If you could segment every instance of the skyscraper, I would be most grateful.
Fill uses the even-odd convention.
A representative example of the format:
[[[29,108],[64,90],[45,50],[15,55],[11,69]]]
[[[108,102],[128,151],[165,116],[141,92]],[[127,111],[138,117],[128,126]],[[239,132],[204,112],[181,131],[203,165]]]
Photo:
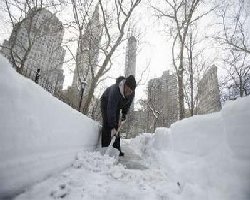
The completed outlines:
[[[209,68],[207,72],[206,72],[201,80],[198,85],[198,108],[197,110],[198,114],[206,114],[214,112],[217,112],[221,110],[220,94],[218,81],[217,74],[217,68],[214,64],[213,66]]]
[[[92,78],[91,72],[95,73],[98,62],[99,51],[102,32],[102,25],[100,24],[99,13],[99,8],[98,3],[95,8],[95,10],[85,30],[83,35],[79,40],[79,44],[77,49],[76,58],[76,67],[74,71],[74,74],[72,86],[76,88],[80,86],[81,81],[85,80],[87,84],[85,90],[85,94],[89,93],[88,92],[88,87]]]
[[[57,86],[57,89],[62,89],[63,85],[64,77],[62,67],[65,55],[65,51],[61,45],[63,38],[64,32],[63,25],[55,15],[49,11],[43,8],[37,9],[31,9],[26,18],[16,24],[12,31],[11,35],[9,39],[4,41],[3,46],[4,46],[1,51],[3,55],[9,59],[11,63],[17,65],[14,67],[20,68],[22,65],[22,73],[25,75],[26,72],[35,73],[38,68],[41,72],[41,76],[48,84]]]
[[[170,127],[171,124],[178,120],[178,103],[177,84],[177,80],[175,74],[170,74],[170,72],[169,71],[165,71],[161,77],[152,79],[148,82],[148,123],[148,130],[153,132],[155,128],[163,126]]]
[[[125,75],[126,77],[130,75],[134,75],[135,77],[136,71],[136,59],[137,43],[136,38],[134,36],[130,36],[128,39],[126,54],[125,61]]]
[[[136,39],[134,36],[130,36],[128,39],[126,51],[125,62],[125,77],[127,77],[130,75],[134,75],[136,78],[136,59],[137,43]],[[127,134],[127,137],[131,137],[134,136],[134,129],[136,118],[135,120],[134,106],[134,102],[133,102],[130,108],[129,115],[126,125],[125,129]]]
[[[81,110],[81,108],[88,96],[92,79],[96,74],[96,70],[98,63],[99,52],[100,48],[100,44],[102,33],[102,26],[100,22],[99,15],[99,5],[97,4],[93,13],[92,17],[87,25],[83,35],[79,37],[78,46],[76,54],[76,66],[74,71],[74,75],[73,79],[72,86],[68,88],[68,92],[71,103],[74,108]],[[84,86],[81,84],[84,83]]]

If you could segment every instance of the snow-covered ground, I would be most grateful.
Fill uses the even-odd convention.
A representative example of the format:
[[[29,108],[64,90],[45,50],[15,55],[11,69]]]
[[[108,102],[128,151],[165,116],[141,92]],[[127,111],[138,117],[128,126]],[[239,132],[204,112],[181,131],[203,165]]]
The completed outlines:
[[[15,198],[17,200],[35,200],[58,199],[76,200],[80,199],[89,200],[115,199],[156,200],[236,200],[250,200],[250,96],[233,102],[228,102],[223,108],[221,112],[185,119],[174,124],[168,129],[163,127],[157,129],[155,133],[145,133],[131,140],[122,140],[122,147],[125,153],[125,158],[120,159],[116,156],[112,157],[103,154],[103,150],[80,150],[73,164],[61,173],[56,173],[51,177],[26,189],[26,191]],[[19,129],[16,123],[8,122],[12,125],[2,129],[4,120],[2,115],[0,121],[1,132],[0,137],[1,150],[3,145],[6,149],[10,147],[2,142],[2,137],[8,137],[2,134],[3,129],[15,141],[21,139],[15,135],[13,130]],[[0,68],[0,89],[5,95],[14,96],[10,85],[6,90],[7,84],[2,88],[1,85],[11,77],[16,80],[16,75]],[[9,105],[12,100],[0,96],[0,110],[8,111]],[[78,113],[68,108],[62,108],[61,115],[70,113],[78,116]],[[41,112],[29,112],[27,116],[39,117]],[[50,127],[43,123],[40,128],[46,132],[50,131]],[[44,113],[51,113],[50,108],[36,109]],[[84,121],[90,126],[94,122],[83,117],[80,121]],[[17,171],[13,168],[12,173],[17,175],[20,173],[27,174],[27,171]],[[37,91],[34,89],[33,93],[23,94],[33,98]],[[8,156],[2,156],[0,167],[3,166],[2,161],[8,160]],[[19,103],[20,112],[25,112],[28,106],[24,108]],[[59,116],[54,116],[53,122],[58,123]],[[39,173],[46,166],[37,166]],[[82,130],[79,125],[71,129],[78,132],[78,128]],[[5,73],[6,80],[2,81],[1,73]],[[13,183],[20,181],[12,175]],[[5,173],[6,168],[1,168],[1,175]],[[56,100],[55,106],[62,103]],[[71,135],[77,139],[79,135]],[[33,105],[33,99],[28,105]],[[27,149],[26,153],[33,154]],[[26,143],[30,142],[26,136]],[[60,142],[64,143],[64,136]],[[19,94],[18,99],[22,99]],[[58,132],[63,131],[59,128]]]

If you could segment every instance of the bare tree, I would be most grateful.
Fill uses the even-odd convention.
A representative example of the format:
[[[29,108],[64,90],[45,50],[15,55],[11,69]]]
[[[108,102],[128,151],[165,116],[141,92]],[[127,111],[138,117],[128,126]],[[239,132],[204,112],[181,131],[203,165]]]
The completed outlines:
[[[99,45],[101,37],[101,27],[98,16],[99,16],[99,9],[100,8],[96,7],[93,13],[93,8],[96,2],[92,0],[86,0],[88,1],[80,0],[78,1],[74,0],[70,0],[70,4],[72,7],[73,15],[73,19],[65,24],[68,32],[72,32],[75,34],[71,34],[71,36],[65,43],[65,45],[71,55],[74,62],[74,72],[73,87],[69,90],[73,90],[68,93],[73,104],[75,109],[76,107],[80,112],[82,108],[83,100],[87,96],[83,94],[87,92],[87,87],[89,87],[91,79],[91,70],[95,71],[96,66],[98,61],[99,49]],[[74,48],[76,43],[77,49]],[[97,19],[93,19],[96,17],[97,14]],[[85,86],[83,87],[83,82]]]
[[[149,83],[147,93],[148,93],[148,97],[147,101],[143,102],[146,104],[147,112],[148,123],[146,124],[148,125],[147,129],[150,131],[154,131],[156,127],[157,126],[161,115],[162,115],[163,111],[163,107],[162,98],[161,93],[162,95],[162,85],[160,80],[158,79],[152,79]]]
[[[237,0],[237,2],[225,2],[217,14],[222,20],[222,23],[223,31],[214,38],[221,43],[221,44],[226,45],[230,48],[235,51],[240,51],[245,52],[250,55],[250,40],[248,32],[249,16],[246,10],[245,6],[246,2],[243,0]]]
[[[222,29],[214,38],[220,44],[224,51],[225,56],[222,58],[225,70],[228,73],[221,84],[222,96],[222,100],[223,102],[229,99],[235,99],[238,97],[249,95],[250,59],[249,60],[250,48],[250,40],[248,32],[248,26],[250,18],[245,7],[245,3],[243,0],[239,0],[236,2],[224,2],[217,14],[220,18],[222,22],[221,25]]]
[[[152,6],[155,11],[156,11],[158,18],[163,20],[165,19],[169,20],[168,27],[170,34],[173,38],[172,49],[172,56],[173,64],[175,68],[177,76],[178,84],[179,119],[183,119],[185,117],[184,94],[184,86],[183,82],[184,70],[184,54],[188,31],[192,25],[204,16],[211,12],[215,8],[212,8],[206,12],[202,13],[203,14],[198,14],[198,9],[203,2],[202,0],[193,0],[189,1],[185,0],[168,0],[164,1],[165,8],[160,8],[156,6]]]
[[[30,3],[28,0],[27,2],[11,1],[5,0],[6,11],[8,15],[13,29],[12,34],[9,41],[10,44],[7,46],[3,46],[1,47],[7,49],[8,52],[9,50],[10,56],[9,54],[12,63],[17,70],[17,71],[22,72],[24,67],[24,64],[31,49],[32,45],[32,41],[29,35],[31,31],[32,23],[34,16],[38,11],[39,13],[39,8],[34,6],[37,4]],[[23,42],[19,40],[18,33],[22,27],[22,23],[26,25],[25,28],[27,31],[28,36],[28,40],[27,45],[23,44]],[[17,9],[17,7],[20,12],[20,16],[15,16],[12,10]],[[16,52],[16,49],[20,50],[18,51],[20,52]],[[33,12],[31,12],[32,7],[33,8]]]
[[[195,102],[194,99],[194,78],[194,63],[193,65],[194,57],[194,52],[195,40],[193,34],[193,32],[191,31],[188,37],[189,41],[186,42],[189,44],[185,45],[187,51],[188,63],[188,69],[186,70],[187,74],[189,77],[187,78],[189,84],[184,84],[184,91],[186,102],[189,108],[190,114],[192,117],[194,113]],[[189,86],[189,88],[186,87]]]
[[[189,30],[189,32],[187,36],[187,43],[186,41],[185,47],[187,58],[186,56],[185,60],[184,83],[184,94],[185,102],[187,105],[189,109],[190,115],[192,116],[197,113],[195,108],[197,107],[198,99],[198,84],[202,77],[204,73],[208,68],[210,66],[211,66],[214,60],[212,59],[208,61],[205,61],[203,54],[205,48],[203,46],[201,49],[202,43],[203,45],[204,38],[198,39],[198,31],[196,26]]]
[[[9,0],[5,0],[5,6],[4,11],[8,14],[11,25],[13,29],[12,33],[9,40],[9,44],[7,46],[1,45],[3,51],[8,52],[9,57],[13,65],[19,73],[23,73],[24,67],[34,44],[48,34],[48,30],[49,23],[51,23],[54,16],[53,13],[50,17],[43,20],[39,19],[38,14],[47,6],[46,2],[40,1],[27,1]],[[53,34],[56,34],[61,31],[63,27],[61,26],[53,29]],[[25,35],[19,35],[23,33]]]
[[[94,92],[99,80],[104,74],[108,72],[111,67],[110,62],[112,56],[115,51],[122,41],[124,34],[126,26],[135,8],[140,4],[141,0],[131,0],[129,4],[121,0],[116,0],[114,6],[110,12],[107,7],[105,8],[104,0],[99,0],[99,5],[101,10],[101,14],[103,21],[103,26],[104,30],[103,37],[103,42],[100,48],[102,55],[101,64],[95,72],[93,68],[91,68],[91,72],[92,80],[89,84],[89,89],[86,100],[83,106],[83,113],[87,115],[89,108]],[[113,25],[111,26],[110,20],[113,20]],[[116,25],[116,27],[113,26]]]
[[[149,101],[148,104],[148,109],[149,113],[148,111],[149,115],[151,112],[151,114],[153,117],[153,121],[151,121],[149,128],[149,130],[154,131],[156,129],[157,123],[161,114],[162,110],[161,111],[155,108],[155,104]]]
[[[116,0],[111,2],[106,0],[100,0],[96,1],[90,0],[85,1],[83,0],[75,1],[77,0],[71,0],[71,4],[73,8],[73,12],[74,20],[66,25],[67,27],[75,29],[76,38],[70,38],[69,41],[77,42],[77,50],[75,54],[70,50],[71,54],[75,61],[75,71],[73,83],[76,88],[80,86],[82,80],[86,80],[87,84],[84,93],[84,98],[79,100],[82,104],[80,109],[84,114],[88,114],[94,94],[95,89],[102,80],[105,79],[104,75],[112,68],[112,60],[111,58],[114,53],[123,40],[126,29],[126,26],[135,8],[140,4],[141,0],[133,0],[129,2],[128,1]],[[95,7],[95,11],[93,13],[93,7]],[[66,48],[70,49],[69,44]]]
[[[77,48],[76,55],[74,56],[76,64],[75,70],[77,73],[78,78],[82,78],[83,74],[80,74],[80,71],[84,71],[83,70],[81,65],[82,61],[81,55],[84,54],[85,48],[83,42],[84,32],[85,31],[90,20],[90,16],[91,10],[94,4],[94,0],[86,1],[79,1],[71,0],[72,5],[73,9],[74,21],[70,23],[69,27],[70,26],[74,27],[77,31],[78,38],[76,39],[77,43]],[[93,42],[93,40],[92,35],[93,37],[92,28],[94,27],[89,27],[88,32],[89,30],[88,36],[90,41],[88,44],[87,50],[90,51],[90,47],[89,47]],[[87,59],[90,60],[90,58]]]
[[[231,50],[229,55],[224,60],[225,66],[226,72],[227,70],[228,75],[224,81],[225,85],[228,89],[230,94],[229,95],[229,99],[234,99],[238,97],[241,97],[249,95],[249,91],[250,73],[250,60],[248,55],[245,51],[243,55],[241,54],[243,53]]]

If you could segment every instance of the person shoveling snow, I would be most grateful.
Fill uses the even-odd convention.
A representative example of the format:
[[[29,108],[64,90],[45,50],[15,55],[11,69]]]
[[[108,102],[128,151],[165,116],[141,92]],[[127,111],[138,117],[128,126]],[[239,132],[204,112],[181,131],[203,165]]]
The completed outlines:
[[[124,77],[119,77],[116,82],[116,83],[107,88],[102,95],[101,100],[101,110],[103,121],[102,132],[102,136],[101,143],[102,147],[108,147],[110,144],[115,148],[120,151],[120,156],[124,156],[124,154],[121,150],[120,145],[120,135],[118,130],[121,124],[120,121],[120,110],[122,110],[122,114],[121,121],[125,121],[126,117],[135,95],[136,81],[133,75],[131,75],[126,78]],[[111,139],[115,136],[115,140],[111,143]]]

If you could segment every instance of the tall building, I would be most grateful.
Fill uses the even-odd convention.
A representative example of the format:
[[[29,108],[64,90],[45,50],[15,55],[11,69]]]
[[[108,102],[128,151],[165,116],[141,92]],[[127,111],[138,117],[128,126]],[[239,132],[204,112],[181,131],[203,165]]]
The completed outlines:
[[[83,38],[79,38],[79,45],[77,49],[76,60],[76,67],[74,71],[73,83],[72,84],[73,87],[77,87],[80,85],[80,81],[81,81],[85,80],[87,82],[87,86],[88,86],[90,81],[91,81],[91,67],[95,73],[98,62],[100,43],[102,32],[102,25],[100,24],[99,13],[99,7],[97,3],[97,5],[94,12],[92,17],[87,25],[87,26],[82,37]],[[85,92],[87,93],[86,89]]]
[[[175,75],[170,73],[169,71],[165,71],[161,77],[152,79],[148,82],[148,121],[147,119],[148,125],[148,130],[153,132],[155,128],[160,126],[169,127],[170,127],[170,125],[178,120],[178,103],[177,84],[177,80]]]
[[[220,100],[219,87],[217,75],[217,67],[213,65],[202,78],[198,85],[198,106],[197,113],[200,114],[206,114],[214,112],[217,112],[221,110],[221,104]]]
[[[126,77],[130,75],[134,75],[135,77],[136,71],[136,59],[137,43],[136,38],[134,36],[130,36],[128,39],[126,54],[125,61],[125,75]]]
[[[163,92],[162,93],[163,105],[163,109],[164,111],[162,117],[162,124],[165,124],[165,126],[170,127],[170,125],[177,121],[178,119],[178,112],[179,114],[178,107],[178,96],[177,83],[177,79],[175,74],[170,74],[170,72],[169,71],[165,71],[162,76],[162,88]]]
[[[33,9],[28,13],[27,17],[20,22],[16,24],[12,31],[11,35],[9,39],[4,41],[3,46],[1,53],[10,60],[11,63],[16,63],[16,67],[20,67],[23,63],[23,67],[22,74],[27,76],[30,75],[32,79],[37,70],[40,69],[41,76],[44,80],[38,83],[41,84],[48,84],[54,89],[50,92],[54,92],[54,90],[61,90],[63,86],[64,78],[62,67],[65,55],[65,51],[61,45],[63,38],[64,32],[63,25],[55,15],[49,11],[43,8]]]
[[[79,39],[79,41],[76,56],[76,67],[74,71],[74,75],[72,85],[69,89],[71,92],[71,100],[76,108],[78,106],[80,99],[80,94],[81,82],[85,82],[86,84],[84,89],[84,93],[83,102],[88,94],[90,86],[92,79],[92,72],[95,74],[98,62],[99,52],[100,48],[100,44],[102,33],[102,26],[100,22],[99,15],[99,8],[98,4],[97,4],[93,13],[92,17],[88,23],[83,35]]]
[[[128,39],[126,51],[125,62],[125,77],[127,77],[130,75],[134,75],[136,78],[136,59],[137,43],[136,39],[134,36],[130,36]],[[134,109],[134,103],[132,103],[132,104],[129,111],[129,115],[127,119],[127,122],[125,127],[125,131],[127,135],[127,137],[134,137],[136,133],[135,130],[135,126],[136,126],[135,122],[137,121]]]

